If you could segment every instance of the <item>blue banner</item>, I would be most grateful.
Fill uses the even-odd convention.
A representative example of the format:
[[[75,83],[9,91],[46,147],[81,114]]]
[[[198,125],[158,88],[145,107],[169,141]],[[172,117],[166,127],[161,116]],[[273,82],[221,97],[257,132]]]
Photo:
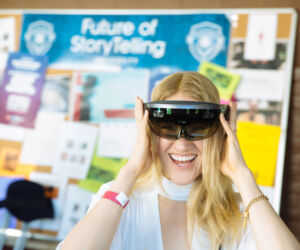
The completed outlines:
[[[224,14],[196,14],[132,15],[108,15],[104,14],[98,15],[56,14],[28,14],[24,15],[22,30],[20,51],[36,55],[48,55],[50,67],[79,69],[81,64],[85,67],[98,65],[113,66],[117,65],[122,68],[132,67],[137,68],[149,68],[165,66],[182,70],[197,70],[201,62],[209,61],[222,66],[226,66],[228,48],[230,33],[230,22]]]

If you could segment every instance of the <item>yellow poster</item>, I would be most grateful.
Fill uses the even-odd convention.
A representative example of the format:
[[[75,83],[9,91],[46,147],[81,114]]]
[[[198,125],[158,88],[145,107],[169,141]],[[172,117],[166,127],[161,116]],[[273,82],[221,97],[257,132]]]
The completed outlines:
[[[220,96],[221,99],[227,101],[231,100],[233,94],[240,80],[240,76],[232,73],[225,68],[211,63],[205,62],[201,64],[199,71],[199,72],[204,75],[212,81],[218,89]]]
[[[245,160],[247,165],[251,170],[256,180],[259,185],[268,186],[274,186],[274,181],[278,148],[280,136],[280,126],[268,125],[257,124],[250,122],[238,122],[237,136],[239,140],[240,146]]]
[[[28,179],[31,172],[35,170],[37,166],[21,164],[19,162],[21,147],[20,143],[10,142],[1,140],[0,143],[0,176],[20,176],[24,177]]]

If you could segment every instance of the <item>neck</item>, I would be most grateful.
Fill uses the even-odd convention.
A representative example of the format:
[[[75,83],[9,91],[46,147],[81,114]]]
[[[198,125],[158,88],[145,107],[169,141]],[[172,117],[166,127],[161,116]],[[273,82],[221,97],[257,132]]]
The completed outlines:
[[[158,187],[158,194],[159,194],[171,200],[180,201],[187,201],[193,183],[192,183],[185,185],[180,185],[176,184],[170,180],[165,177],[162,177],[161,182],[162,186],[161,188],[159,184]]]

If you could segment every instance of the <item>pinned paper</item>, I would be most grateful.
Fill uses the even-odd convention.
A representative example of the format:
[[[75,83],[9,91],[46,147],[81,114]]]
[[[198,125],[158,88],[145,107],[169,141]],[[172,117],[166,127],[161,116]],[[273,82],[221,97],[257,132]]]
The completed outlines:
[[[21,148],[21,144],[20,143],[10,142],[0,140],[0,176],[21,176],[25,178],[28,178],[31,172],[35,170],[37,166],[31,165],[20,164],[19,161]]]
[[[15,50],[15,34],[16,22],[15,18],[11,17],[7,17],[9,18],[0,18],[0,68],[5,68],[7,60],[8,54],[10,52],[16,51]]]
[[[62,122],[60,129],[59,136],[55,158],[53,168],[53,173],[64,176],[77,179],[85,179],[89,168],[93,152],[98,131],[98,127],[74,122]]]
[[[137,136],[136,125],[134,122],[117,123],[113,122],[106,122],[100,124],[100,128],[98,144],[98,155],[106,157],[125,158],[129,157],[132,151],[136,141]]]
[[[99,157],[97,154],[97,149],[96,147],[93,157],[89,171],[86,179],[82,180],[79,181],[78,185],[83,188],[92,192],[97,192],[101,185],[112,180],[116,178],[121,168],[122,167],[126,164],[127,160],[127,158],[117,158]]]
[[[251,170],[256,180],[259,185],[268,186],[274,186],[274,181],[276,166],[277,155],[280,136],[280,127],[272,125],[265,125],[257,124],[249,122],[238,122],[237,137],[238,137],[241,149],[242,152],[247,165]]]
[[[245,49],[244,60],[274,60],[275,56],[276,41],[277,27],[277,18],[278,20],[277,14],[268,14],[264,13],[262,14],[253,14],[249,15],[248,22],[247,32],[245,44]]]
[[[35,130],[26,130],[24,140],[22,147],[20,162],[27,164],[32,164],[42,166],[52,166],[54,161],[56,149],[58,141],[58,137],[60,125],[65,119],[65,114],[61,113],[39,112],[37,117],[36,126]]]
[[[237,74],[232,73],[225,68],[211,63],[204,62],[201,65],[199,72],[204,75],[208,78],[214,83],[218,90],[220,95],[221,100],[223,100],[227,101],[231,99],[236,88],[240,80],[240,76]]]
[[[25,130],[25,128],[14,126],[7,125],[3,124],[0,124],[0,139],[10,141],[22,142],[24,138]]]
[[[58,234],[58,238],[61,240],[64,239],[71,230],[77,223],[87,212],[90,203],[92,199],[92,193],[82,189],[75,185],[69,185],[67,190],[66,197],[67,197],[64,204],[63,215],[62,224],[61,222],[60,229]]]
[[[248,100],[252,99],[263,100],[278,101],[282,101],[284,95],[286,84],[287,74],[283,71],[268,70],[240,69],[231,70],[233,73],[241,75],[241,80],[237,89],[236,92],[237,99],[242,100]]]

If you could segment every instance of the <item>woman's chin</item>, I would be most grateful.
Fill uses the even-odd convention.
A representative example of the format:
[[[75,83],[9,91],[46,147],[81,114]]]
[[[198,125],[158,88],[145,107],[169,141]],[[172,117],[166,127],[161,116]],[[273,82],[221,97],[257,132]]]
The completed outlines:
[[[194,180],[194,178],[188,178],[176,177],[172,177],[174,178],[170,178],[172,182],[178,185],[183,185],[181,186],[186,185],[187,185],[193,182]]]

